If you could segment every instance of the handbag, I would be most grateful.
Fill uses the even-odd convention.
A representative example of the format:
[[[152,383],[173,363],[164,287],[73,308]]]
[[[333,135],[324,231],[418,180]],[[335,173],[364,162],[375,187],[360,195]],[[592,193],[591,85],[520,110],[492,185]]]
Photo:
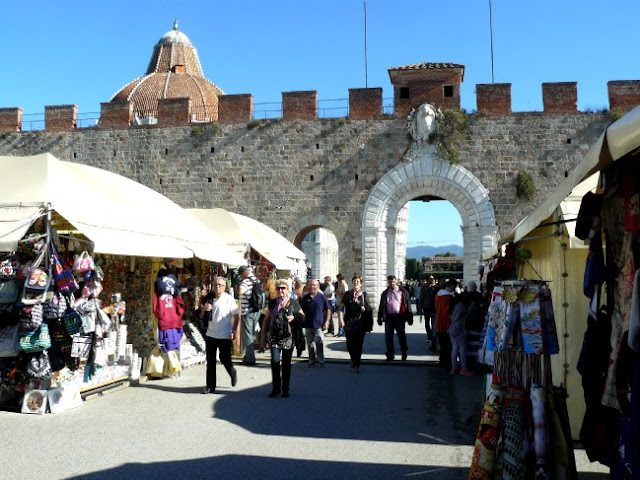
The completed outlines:
[[[56,320],[62,318],[65,313],[67,309],[68,303],[66,298],[60,293],[58,292],[53,294],[52,298],[47,300],[42,304],[43,312],[43,316],[45,320]]]
[[[51,281],[51,266],[47,267],[47,259],[48,245],[44,245],[29,269],[27,277],[24,284],[22,302],[27,305],[42,303],[46,300],[47,293],[49,289]]]
[[[13,279],[9,280],[0,281],[0,304],[11,304],[15,303],[18,299],[20,292],[19,287]]]
[[[71,356],[80,359],[85,358],[89,358],[90,353],[93,345],[93,334],[89,335],[83,335],[79,334],[74,336],[72,340]]]
[[[48,354],[46,351],[42,351],[26,357],[25,372],[29,377],[40,380],[48,380],[53,374]]]
[[[0,357],[16,357],[19,352],[18,344],[18,340],[19,334],[18,333],[19,325],[15,324],[17,325],[6,327],[0,330]]]
[[[10,280],[15,278],[19,268],[19,264],[12,255],[5,257],[0,257],[0,280]]]
[[[20,350],[29,353],[41,352],[51,347],[51,341],[47,324],[43,323],[37,330],[22,333],[19,340],[19,346]]]
[[[65,313],[63,317],[63,322],[67,331],[68,335],[73,335],[79,333],[82,326],[82,322],[81,315],[76,311],[69,307]]]
[[[64,295],[70,295],[78,290],[79,286],[71,270],[65,269],[60,261],[58,256],[54,251],[52,258],[52,266],[54,278],[58,291]]]
[[[36,305],[27,305],[22,307],[19,313],[19,322],[23,331],[34,331],[38,329],[42,324],[43,320],[43,309],[41,303]]]
[[[78,272],[83,273],[93,270],[95,268],[95,264],[93,259],[86,250],[81,253],[81,255],[76,258],[73,265],[73,270]]]

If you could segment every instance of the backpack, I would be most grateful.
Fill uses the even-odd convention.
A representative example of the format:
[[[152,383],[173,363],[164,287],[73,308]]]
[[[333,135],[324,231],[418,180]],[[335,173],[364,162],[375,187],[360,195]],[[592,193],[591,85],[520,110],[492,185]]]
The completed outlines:
[[[276,340],[283,340],[287,338],[291,337],[291,332],[290,325],[286,317],[290,314],[287,307],[279,311],[272,323],[269,334],[272,339]]]
[[[248,303],[251,309],[256,312],[261,310],[266,307],[267,302],[266,293],[262,290],[260,281],[254,281],[252,284],[252,289],[248,299]]]

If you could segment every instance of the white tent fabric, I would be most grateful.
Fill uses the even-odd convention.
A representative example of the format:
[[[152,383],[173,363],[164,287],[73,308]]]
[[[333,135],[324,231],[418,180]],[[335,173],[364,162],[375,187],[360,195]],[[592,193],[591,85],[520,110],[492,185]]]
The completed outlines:
[[[235,265],[241,264],[243,259],[225,246],[223,242],[198,222],[181,207],[159,193],[132,180],[104,170],[84,165],[60,161],[50,154],[46,153],[29,157],[0,157],[0,166],[5,184],[12,187],[0,190],[0,250],[10,251],[16,248],[17,243],[38,215],[50,208],[58,213],[93,242],[95,251],[101,253],[155,257],[189,258],[195,255],[206,260]]]
[[[306,271],[305,254],[283,236],[271,228],[249,217],[227,211],[220,208],[215,209],[187,209],[190,213],[212,231],[217,233],[229,246],[237,252],[245,255],[250,247],[257,251],[275,265],[277,269],[284,270]]]

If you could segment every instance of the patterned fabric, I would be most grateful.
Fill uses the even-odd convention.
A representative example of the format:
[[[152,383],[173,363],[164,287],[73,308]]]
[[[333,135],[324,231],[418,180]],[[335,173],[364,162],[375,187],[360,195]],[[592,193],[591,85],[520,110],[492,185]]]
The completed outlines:
[[[505,392],[503,387],[497,383],[495,377],[493,382],[490,387],[482,413],[473,453],[472,462],[468,477],[469,480],[489,480],[493,478],[495,456],[499,433],[500,418]]]
[[[502,425],[500,438],[502,463],[502,471],[500,475],[496,472],[495,478],[500,478],[506,480],[519,480],[524,479],[526,467],[525,460],[524,436],[525,432],[524,405],[525,393],[523,388],[512,386],[507,389],[505,397],[501,420]]]

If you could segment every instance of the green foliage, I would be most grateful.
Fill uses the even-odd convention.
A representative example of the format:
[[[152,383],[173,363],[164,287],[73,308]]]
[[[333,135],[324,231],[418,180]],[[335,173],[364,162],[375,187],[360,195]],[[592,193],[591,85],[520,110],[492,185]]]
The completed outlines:
[[[435,257],[457,257],[457,255],[455,253],[449,252],[448,251],[444,253],[438,253],[433,256]]]
[[[534,182],[531,176],[527,172],[521,171],[517,174],[516,185],[516,191],[518,198],[524,199],[531,203],[535,198],[537,194],[537,190]]]
[[[410,279],[414,279],[418,278],[420,267],[418,260],[414,258],[406,258],[406,267],[405,274],[406,278]]]
[[[260,126],[262,121],[254,119],[250,121],[249,121],[246,126],[247,126],[247,129],[250,130],[254,129]]]
[[[195,138],[201,138],[204,133],[204,131],[202,127],[196,126],[197,127],[193,127],[191,131],[191,136]]]
[[[624,114],[624,113],[620,108],[615,108],[611,110],[610,109],[609,113],[612,123],[616,121],[621,118]]]
[[[221,125],[217,122],[214,122],[209,125],[208,129],[208,133],[213,136],[221,135],[222,131]]]
[[[442,112],[443,116],[439,123],[439,131],[434,135],[429,137],[429,142],[437,144],[439,154],[445,159],[454,165],[459,163],[460,149],[460,143],[466,134],[467,124],[467,120],[465,112],[459,109],[447,109]]]

